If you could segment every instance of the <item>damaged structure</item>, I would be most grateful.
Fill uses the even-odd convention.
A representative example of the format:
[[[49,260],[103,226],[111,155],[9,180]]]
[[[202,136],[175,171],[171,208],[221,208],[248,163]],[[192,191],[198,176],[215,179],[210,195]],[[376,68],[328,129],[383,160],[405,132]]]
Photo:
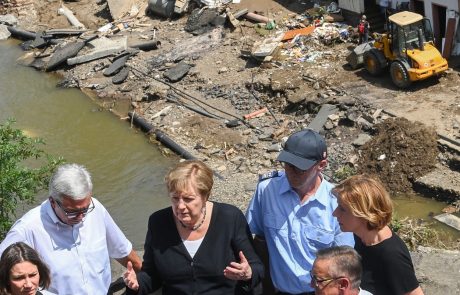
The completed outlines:
[[[460,24],[459,20],[460,0],[442,0],[438,1],[428,0],[402,0],[398,1],[390,2],[388,9],[390,13],[394,11],[405,10],[409,10],[422,15],[428,18],[432,24],[436,48],[442,52],[444,57],[447,58],[451,55],[460,55]],[[344,16],[348,19],[357,23],[360,15],[365,14],[371,24],[371,28],[375,31],[382,30],[385,24],[385,16],[381,13],[378,5],[378,1],[370,0],[338,0],[338,5],[341,9]]]

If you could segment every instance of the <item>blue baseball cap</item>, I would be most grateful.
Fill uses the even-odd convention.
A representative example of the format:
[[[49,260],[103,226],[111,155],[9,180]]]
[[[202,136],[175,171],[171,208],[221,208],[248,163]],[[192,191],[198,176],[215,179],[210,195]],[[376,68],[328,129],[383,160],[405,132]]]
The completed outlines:
[[[309,129],[305,129],[297,132],[291,135],[286,142],[283,149],[276,159],[281,162],[285,162],[294,166],[302,170],[307,170],[319,161],[327,158],[327,147],[324,139],[320,134],[313,130]]]

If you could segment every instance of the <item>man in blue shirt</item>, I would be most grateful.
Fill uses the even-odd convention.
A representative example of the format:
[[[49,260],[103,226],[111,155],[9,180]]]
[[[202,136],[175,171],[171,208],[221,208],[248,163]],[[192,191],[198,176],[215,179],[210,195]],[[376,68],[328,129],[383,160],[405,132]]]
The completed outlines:
[[[268,250],[270,275],[277,294],[315,294],[310,284],[311,279],[310,272],[318,250],[339,245],[354,245],[353,236],[349,233],[341,233],[339,224],[332,214],[337,205],[337,199],[330,193],[333,185],[323,178],[322,173],[327,164],[327,149],[325,141],[316,131],[306,129],[296,132],[289,137],[277,160],[282,162],[285,170],[280,172],[276,171],[261,177],[246,215],[252,233],[256,235],[255,240],[259,247],[261,242],[265,242]],[[270,293],[264,289],[264,294]]]

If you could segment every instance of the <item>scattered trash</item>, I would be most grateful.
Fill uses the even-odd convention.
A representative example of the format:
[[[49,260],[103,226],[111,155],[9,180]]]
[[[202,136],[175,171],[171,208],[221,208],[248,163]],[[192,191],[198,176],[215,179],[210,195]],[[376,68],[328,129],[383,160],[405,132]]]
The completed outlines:
[[[290,40],[299,35],[302,36],[312,34],[315,29],[315,27],[313,26],[309,26],[305,28],[304,28],[287,31],[284,35],[281,41],[285,41]]]
[[[265,107],[261,109],[253,112],[249,114],[244,115],[244,119],[248,120],[250,119],[264,115],[269,110]]]
[[[154,14],[165,17],[171,17],[174,12],[175,4],[175,0],[149,0],[148,3],[148,9]]]
[[[252,56],[256,57],[257,58],[262,58],[271,55],[274,51],[280,44],[283,34],[279,34],[278,36],[267,38],[263,41],[254,43],[254,44],[253,48],[251,52]]]

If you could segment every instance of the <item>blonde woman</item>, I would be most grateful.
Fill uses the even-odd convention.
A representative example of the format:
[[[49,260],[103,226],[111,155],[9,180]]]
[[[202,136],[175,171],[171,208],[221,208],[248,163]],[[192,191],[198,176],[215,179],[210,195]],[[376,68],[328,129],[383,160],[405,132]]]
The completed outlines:
[[[424,295],[415,274],[409,251],[403,241],[388,226],[392,218],[393,206],[389,195],[380,181],[367,175],[356,175],[347,179],[334,188],[332,192],[338,199],[338,206],[332,214],[338,219],[341,230],[345,232],[353,232],[355,239],[355,248],[362,258],[363,272],[361,288],[370,292],[375,295]]]
[[[213,172],[207,165],[200,161],[185,161],[174,167],[167,175],[165,179],[171,202],[171,206],[153,213],[149,219],[148,230],[144,247],[145,251],[142,272],[137,274],[129,267],[124,277],[127,288],[127,294],[148,294],[162,287],[162,294],[203,294],[251,294],[251,290],[259,283],[264,272],[262,263],[255,252],[252,243],[252,237],[244,215],[239,209],[231,205],[209,201],[213,184]]]

